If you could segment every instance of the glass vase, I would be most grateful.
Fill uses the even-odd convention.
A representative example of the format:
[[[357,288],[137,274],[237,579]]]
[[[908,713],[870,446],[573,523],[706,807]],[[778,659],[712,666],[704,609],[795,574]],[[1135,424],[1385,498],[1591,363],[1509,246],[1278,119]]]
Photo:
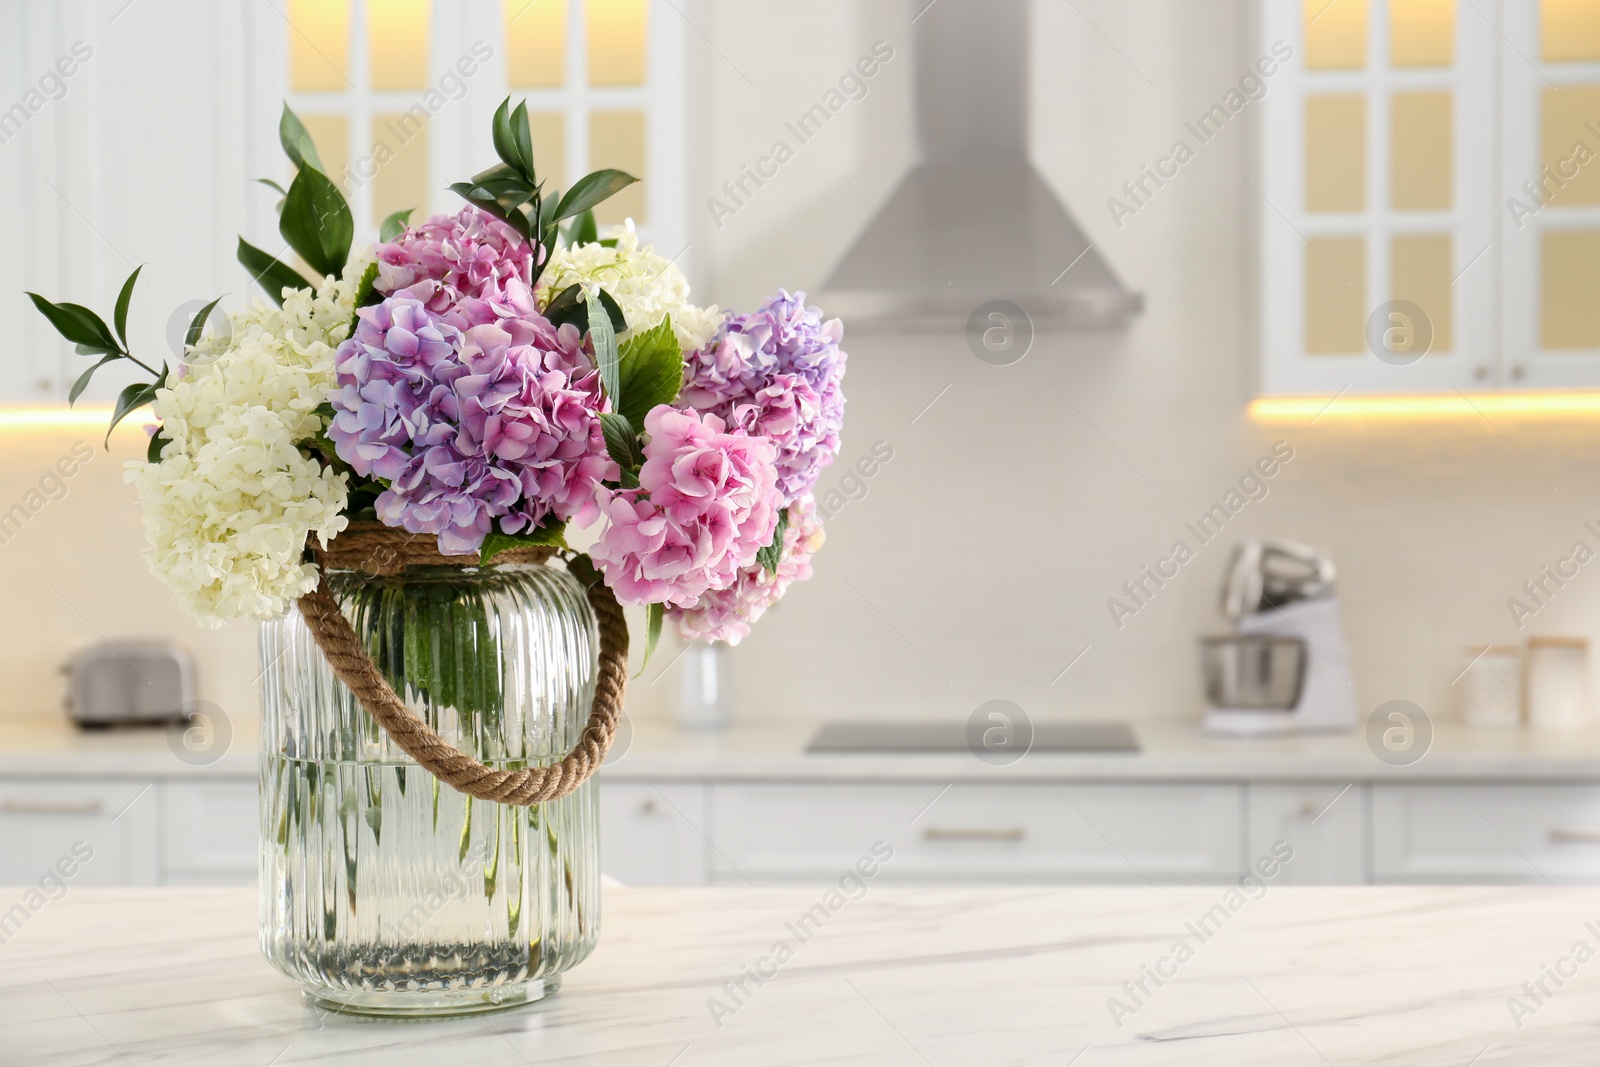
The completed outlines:
[[[262,626],[263,690],[260,895],[261,942],[267,959],[321,1005],[346,1012],[382,1015],[441,1015],[500,1010],[554,993],[562,973],[585,958],[595,943],[600,915],[596,785],[591,779],[562,800],[522,807],[474,799],[442,784],[397,747],[336,677],[297,610]],[[579,585],[564,570],[539,565],[410,568],[394,578],[331,570],[329,584],[373,658],[403,701],[448,742],[489,766],[513,770],[559,761],[579,739],[589,713],[597,664],[596,622]]]

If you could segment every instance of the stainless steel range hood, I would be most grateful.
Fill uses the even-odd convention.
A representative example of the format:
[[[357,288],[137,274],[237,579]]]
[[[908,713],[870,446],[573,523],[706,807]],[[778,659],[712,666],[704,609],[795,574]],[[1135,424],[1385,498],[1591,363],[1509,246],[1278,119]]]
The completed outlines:
[[[1113,329],[1123,327],[1142,309],[1143,297],[1124,286],[1028,161],[1028,0],[911,0],[922,12],[914,21],[916,128],[920,159],[846,253],[817,294],[818,302],[853,325],[905,328],[960,328],[980,305],[998,298],[1020,305],[1039,328]]]

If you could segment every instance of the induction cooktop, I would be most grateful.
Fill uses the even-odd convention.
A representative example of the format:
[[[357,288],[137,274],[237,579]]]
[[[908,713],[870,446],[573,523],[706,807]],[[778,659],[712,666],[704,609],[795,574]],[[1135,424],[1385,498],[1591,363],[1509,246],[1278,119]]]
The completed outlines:
[[[844,721],[823,724],[807,747],[807,753],[941,753],[971,751],[967,725],[959,722],[892,722]],[[1136,754],[1140,748],[1132,728],[1125,722],[1046,722],[1032,725],[1032,743],[1026,748],[1030,752]]]

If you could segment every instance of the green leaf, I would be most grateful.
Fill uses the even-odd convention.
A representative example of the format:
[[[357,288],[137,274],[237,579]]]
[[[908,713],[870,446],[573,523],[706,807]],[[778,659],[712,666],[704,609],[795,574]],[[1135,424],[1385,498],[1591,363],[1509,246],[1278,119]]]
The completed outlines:
[[[358,284],[355,309],[371,306],[381,302],[383,298],[376,288],[376,282],[378,275],[378,265],[376,261],[367,266]],[[344,337],[353,336],[360,321],[358,314],[354,314]],[[327,418],[332,418],[331,406]]]
[[[600,300],[586,301],[587,320],[596,362],[605,394],[611,399],[614,409],[620,409],[623,401],[621,389],[619,355],[615,331],[610,316]]]
[[[333,182],[318,170],[306,167],[300,170],[289,189],[280,219],[280,232],[285,240],[319,276],[339,276],[347,261],[354,234],[353,219],[347,203]]]
[[[568,226],[565,235],[566,244],[570,247],[586,244],[595,243],[598,239],[597,223],[592,209],[586,209],[575,217]]]
[[[87,307],[73,303],[54,303],[32,292],[26,293],[37,308],[50,322],[53,327],[68,341],[104,352],[121,351],[116,339],[101,318]]]
[[[591,558],[585,553],[577,553],[568,558],[566,562],[568,572],[587,590],[603,580],[601,572],[595,567]]]
[[[619,352],[621,401],[613,404],[634,426],[642,426],[649,411],[660,404],[669,404],[676,400],[682,385],[683,371],[683,356],[668,316],[651,329],[631,336],[622,344]]]
[[[628,185],[635,183],[638,179],[620,170],[614,169],[603,169],[591,173],[578,180],[561,199],[556,210],[556,221],[574,217],[604,201]]]
[[[126,323],[133,290],[143,265],[141,264],[130,275],[126,280],[117,298],[114,310],[114,323],[117,334],[121,340],[125,350],[127,343],[126,332]]]
[[[219,296],[201,309],[192,319],[185,336],[185,348],[194,347],[202,337],[205,325],[213,311],[223,297]]]
[[[125,357],[120,353],[115,352],[108,354],[82,373],[70,389],[68,398],[69,406],[73,404],[88,385],[95,372],[103,366],[113,361]]]
[[[599,416],[608,453],[624,472],[628,472],[637,467],[641,461],[636,432],[633,425],[627,417],[618,413],[608,412]]]
[[[134,383],[124,388],[117,398],[105,440],[105,446],[109,447],[109,436],[121,420],[133,411],[152,402],[155,398],[157,391],[165,386],[167,371],[165,366],[160,376],[154,383]]]
[[[770,574],[775,574],[781,559],[784,538],[788,523],[788,509],[782,509],[779,513],[772,541],[757,552],[757,562]]]
[[[247,269],[275,303],[281,306],[283,302],[282,289],[307,289],[312,284],[296,270],[262,250],[250,244],[241,237],[238,244],[237,259]]]
[[[664,605],[660,603],[653,603],[646,606],[646,640],[643,658],[637,677],[643,674],[659,642],[664,616]]]
[[[494,529],[487,535],[480,549],[480,565],[488,565],[495,556],[506,550],[534,546],[551,546],[559,548],[567,548],[564,536],[566,524],[559,520],[552,520],[531,531],[515,534],[507,534]]]
[[[380,227],[380,240],[387,243],[393,241],[403,233],[409,222],[409,218],[415,209],[403,209],[392,213],[384,219]]]
[[[530,124],[526,101],[520,102],[512,113],[510,121],[510,130],[513,147],[517,154],[519,167],[531,180],[535,174]]]
[[[312,168],[322,173],[325,169],[310,133],[285,102],[281,115],[279,129],[280,142],[286,154],[298,169]]]
[[[569,322],[586,331],[588,324],[588,312],[581,285],[574,284],[560,291],[551,301],[545,310],[545,317],[557,327]],[[619,334],[626,331],[627,324],[619,305],[603,288],[600,292],[600,302],[607,311],[611,320],[614,333]]]
[[[275,190],[281,196],[287,195],[287,190],[278,182],[271,179],[261,178],[256,180],[257,182]]]
[[[162,449],[169,441],[163,434],[159,426],[156,431],[151,437],[147,445],[146,462],[151,463],[160,463]]]
[[[509,95],[497,109],[492,120],[492,141],[497,155],[510,168],[521,171],[516,152],[516,146],[512,133],[510,115],[510,100]]]

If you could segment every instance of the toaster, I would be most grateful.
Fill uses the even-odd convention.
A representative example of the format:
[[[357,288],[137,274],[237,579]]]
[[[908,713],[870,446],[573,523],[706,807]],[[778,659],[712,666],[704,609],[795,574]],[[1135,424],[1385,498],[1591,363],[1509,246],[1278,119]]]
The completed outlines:
[[[65,669],[70,678],[65,705],[68,716],[82,728],[130,724],[167,724],[188,722],[195,698],[195,675],[192,657],[186,650],[170,642],[146,640],[128,640],[97,644],[75,654]]]

